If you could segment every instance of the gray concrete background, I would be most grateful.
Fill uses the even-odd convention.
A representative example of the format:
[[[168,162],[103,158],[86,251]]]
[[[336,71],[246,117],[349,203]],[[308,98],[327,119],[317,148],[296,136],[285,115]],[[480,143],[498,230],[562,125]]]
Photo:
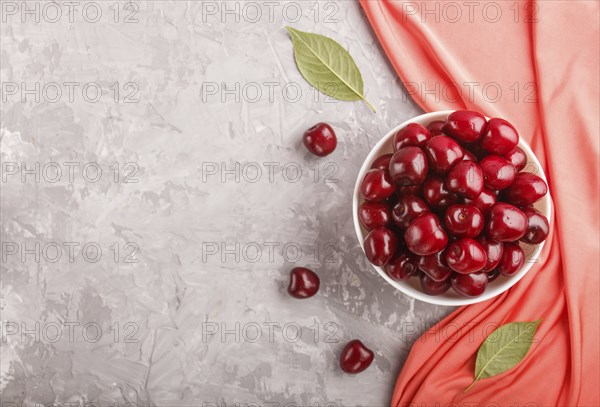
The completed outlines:
[[[368,150],[392,127],[418,113],[387,61],[356,1],[293,2],[83,1],[77,5],[29,1],[27,14],[22,2],[2,2],[1,43],[2,116],[1,123],[2,194],[1,389],[3,403],[89,402],[167,406],[237,405],[388,405],[395,380],[411,345],[421,332],[451,310],[415,301],[387,286],[365,260],[352,229],[351,200],[355,177]],[[351,52],[363,74],[367,99],[378,109],[375,115],[361,102],[332,102],[309,87],[296,70],[286,25],[333,37]],[[316,160],[300,145],[303,131],[319,120],[333,124],[340,140],[336,151],[328,157]],[[366,372],[353,377],[340,372],[336,359],[345,342],[358,337],[376,352],[375,362]],[[322,287],[317,297],[301,302],[286,295],[289,270],[295,265],[311,266],[321,277]]]

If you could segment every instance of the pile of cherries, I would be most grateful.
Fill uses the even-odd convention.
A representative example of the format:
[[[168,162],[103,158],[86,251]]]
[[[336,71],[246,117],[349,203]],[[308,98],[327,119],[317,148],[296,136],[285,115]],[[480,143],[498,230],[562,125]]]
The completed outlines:
[[[410,123],[395,134],[393,141],[393,153],[378,157],[362,181],[360,191],[365,201],[359,208],[359,218],[362,225],[369,232],[364,241],[364,250],[370,262],[383,268],[390,278],[399,281],[418,276],[423,292],[430,295],[441,295],[451,287],[458,293],[467,297],[476,297],[484,292],[488,284],[500,275],[511,276],[517,273],[524,263],[525,255],[519,243],[538,244],[545,240],[549,232],[549,223],[545,216],[531,206],[549,191],[544,180],[531,172],[521,172],[527,164],[527,158],[523,150],[518,147],[519,136],[515,128],[507,121],[499,118],[486,119],[482,114],[471,111],[455,111],[449,115],[446,121],[433,121],[426,127],[416,123]]]

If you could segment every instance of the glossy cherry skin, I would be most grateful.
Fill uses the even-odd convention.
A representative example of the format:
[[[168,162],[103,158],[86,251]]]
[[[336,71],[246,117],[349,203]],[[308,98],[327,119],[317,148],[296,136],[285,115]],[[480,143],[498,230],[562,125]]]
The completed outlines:
[[[500,274],[497,269],[495,269],[486,273],[488,278],[488,283],[490,283],[495,280],[497,279]]]
[[[487,260],[487,256],[484,249],[476,240],[469,238],[462,238],[450,244],[446,250],[446,261],[449,267],[458,273],[467,274],[481,271],[485,267]]]
[[[488,155],[479,162],[479,166],[481,167],[483,173],[484,183],[487,188],[494,190],[501,190],[509,187],[515,180],[517,171],[516,170],[512,163],[504,158],[497,155]]]
[[[513,276],[520,270],[524,263],[525,258],[523,250],[518,244],[511,242],[506,242],[504,244],[502,257],[496,269],[501,274],[507,276]]]
[[[439,121],[433,121],[428,124],[427,128],[432,136],[443,135],[443,131],[442,129],[445,124],[444,120],[442,121],[437,120]]]
[[[488,152],[493,154],[504,155],[509,153],[516,148],[519,141],[519,135],[515,128],[506,120],[498,118],[493,118],[489,120],[485,133],[480,141],[480,145]]]
[[[406,195],[400,197],[397,203],[392,210],[392,218],[394,222],[400,229],[407,229],[411,222],[419,216],[425,213],[430,212],[429,208],[423,200],[414,195]]]
[[[335,149],[337,144],[337,140],[335,132],[329,124],[321,122],[306,130],[303,136],[303,142],[306,148],[313,154],[322,157],[332,153]]]
[[[288,288],[288,293],[293,297],[299,299],[305,299],[313,296],[318,292],[320,285],[320,280],[317,274],[311,270],[303,267],[294,267],[290,273],[290,280]]]
[[[397,246],[398,244],[396,236],[390,229],[384,228],[375,228],[366,237],[364,241],[364,249],[367,257],[371,263],[377,266],[382,266],[388,263],[397,251]]]
[[[350,374],[357,374],[367,369],[371,364],[374,358],[374,353],[359,340],[355,339],[347,343],[340,354],[340,366],[343,371]]]
[[[442,174],[446,173],[455,164],[463,159],[463,149],[456,141],[449,137],[445,136],[434,136],[427,142],[425,150],[430,164],[433,171]]]
[[[438,210],[443,210],[452,204],[458,202],[459,198],[457,194],[451,193],[447,189],[443,179],[437,176],[429,176],[423,184],[422,193],[424,199],[431,208]]]
[[[389,263],[384,266],[384,270],[388,276],[394,280],[398,281],[402,281],[407,279],[417,274],[418,270],[416,258],[412,254],[408,253],[403,253],[401,254],[397,254]]]
[[[481,233],[485,225],[485,220],[480,210],[473,205],[465,204],[457,204],[449,206],[445,213],[444,220],[447,232],[459,238],[466,237],[474,238]]]
[[[527,206],[531,205],[543,197],[548,191],[547,184],[538,176],[534,174],[526,172],[524,172],[517,175],[512,185],[503,192],[503,196],[506,200],[506,201],[518,206]]]
[[[475,272],[477,273],[464,274],[454,273],[450,280],[452,288],[459,294],[468,297],[476,297],[484,293],[488,283],[488,277],[487,273],[481,272]]]
[[[516,148],[504,156],[508,161],[512,163],[515,168],[517,172],[519,172],[524,169],[527,164],[527,157],[524,151],[520,147],[516,147]]]
[[[446,246],[448,242],[448,237],[446,233],[443,229],[439,221],[438,217],[430,213],[426,213],[415,219],[406,230],[404,234],[404,239],[409,250],[415,254],[423,256],[431,255],[443,250]]]
[[[472,161],[462,161],[453,166],[446,178],[445,184],[449,192],[458,194],[464,197],[471,199],[477,198],[481,193],[484,187],[484,181],[482,169],[478,164]]]
[[[384,227],[390,224],[392,219],[391,211],[388,205],[380,202],[364,202],[359,208],[359,219],[364,228],[370,231],[371,230],[380,227]]]
[[[547,237],[549,233],[549,223],[547,218],[542,214],[534,208],[529,207],[523,209],[523,211],[527,217],[528,221],[527,229],[525,235],[520,239],[523,241],[530,244],[538,244],[544,241]]]
[[[393,148],[395,152],[405,147],[412,146],[425,147],[426,142],[431,138],[429,130],[425,127],[420,124],[416,123],[409,123],[408,125],[401,129],[395,134],[393,142]]]
[[[389,166],[389,170],[392,180],[399,185],[418,185],[423,183],[427,176],[429,165],[425,154],[419,147],[413,146],[409,146],[400,149],[394,153]]]
[[[450,283],[450,278],[440,282],[435,281],[425,273],[420,273],[419,276],[421,287],[423,292],[429,295],[435,296],[443,294],[450,288],[451,284]]]
[[[449,279],[452,273],[452,269],[448,266],[445,257],[445,251],[442,251],[435,254],[427,256],[420,256],[418,262],[418,268],[430,278],[434,281],[439,282],[445,281]]]
[[[385,154],[381,156],[374,160],[371,166],[371,169],[376,169],[389,170],[389,164],[393,154],[389,153],[391,154]]]
[[[443,132],[448,135],[461,142],[468,143],[477,142],[482,136],[486,126],[487,122],[486,118],[480,113],[472,111],[459,110],[454,112],[449,115],[443,128]]]
[[[494,191],[488,189],[484,187],[481,193],[477,198],[473,199],[464,198],[463,201],[464,203],[473,205],[481,211],[483,215],[486,215],[488,211],[497,201],[497,197]]]
[[[476,163],[479,161],[475,154],[474,154],[470,151],[466,149],[464,149],[463,152],[463,160],[466,161],[472,161]]]
[[[510,204],[502,202],[499,202],[490,208],[488,216],[489,218],[486,228],[487,236],[494,240],[503,242],[519,240],[525,233],[527,229],[527,217],[520,209]]]
[[[483,269],[484,272],[489,272],[496,268],[500,261],[503,253],[503,243],[491,239],[484,235],[481,235],[476,239],[481,245],[486,253],[487,259],[486,263]]]
[[[360,187],[360,192],[365,199],[369,201],[381,201],[386,199],[393,195],[395,190],[395,186],[388,172],[388,171],[380,169],[370,169],[365,175]]]
[[[422,188],[421,185],[412,185],[410,186],[396,186],[396,195],[399,197],[409,195],[421,196],[422,192]]]

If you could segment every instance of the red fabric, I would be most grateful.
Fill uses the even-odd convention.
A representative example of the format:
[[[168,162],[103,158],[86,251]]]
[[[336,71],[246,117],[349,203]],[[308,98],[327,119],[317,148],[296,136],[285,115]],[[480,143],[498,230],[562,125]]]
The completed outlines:
[[[599,3],[595,1],[481,2],[465,2],[422,2],[361,0],[361,4],[386,53],[412,97],[426,111],[467,108],[510,120],[530,144],[544,166],[554,203],[553,230],[538,264],[522,280],[506,293],[488,301],[459,309],[434,327],[415,343],[398,379],[391,405],[438,405],[480,403],[485,405],[536,406],[600,406],[599,377],[599,185]],[[498,376],[482,380],[466,393],[462,391],[472,382],[476,353],[482,341],[498,325],[514,321],[531,321],[543,318],[530,352],[518,366]],[[503,95],[498,99],[494,89],[500,89]],[[497,16],[498,7],[502,17],[493,23]],[[457,9],[461,11],[461,18],[456,21]]]

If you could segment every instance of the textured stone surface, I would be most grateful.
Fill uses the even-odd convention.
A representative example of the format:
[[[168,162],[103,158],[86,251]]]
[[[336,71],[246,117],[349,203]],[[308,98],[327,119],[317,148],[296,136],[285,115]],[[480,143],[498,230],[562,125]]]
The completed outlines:
[[[21,2],[3,2],[1,41],[2,118],[1,122],[2,204],[1,390],[3,402],[86,402],[176,406],[294,403],[301,405],[386,405],[410,345],[422,331],[451,310],[414,301],[385,284],[365,260],[355,236],[351,216],[351,197],[356,175],[367,152],[389,129],[420,111],[405,95],[356,2],[223,2],[153,1],[132,3],[82,2],[72,13],[59,1],[60,12],[35,1],[27,4],[40,15],[23,14]],[[360,102],[330,102],[309,88],[295,67],[286,25],[333,37],[351,52],[363,74],[367,98],[376,106],[376,115]],[[331,156],[316,160],[300,145],[302,131],[317,121],[329,121],[338,131],[339,145]],[[337,366],[337,356],[346,341],[359,337],[377,353],[373,366],[358,376],[343,375]],[[288,272],[294,264],[311,266],[321,276],[322,288],[316,297],[301,302],[286,295]],[[103,13],[95,23],[96,5]]]

